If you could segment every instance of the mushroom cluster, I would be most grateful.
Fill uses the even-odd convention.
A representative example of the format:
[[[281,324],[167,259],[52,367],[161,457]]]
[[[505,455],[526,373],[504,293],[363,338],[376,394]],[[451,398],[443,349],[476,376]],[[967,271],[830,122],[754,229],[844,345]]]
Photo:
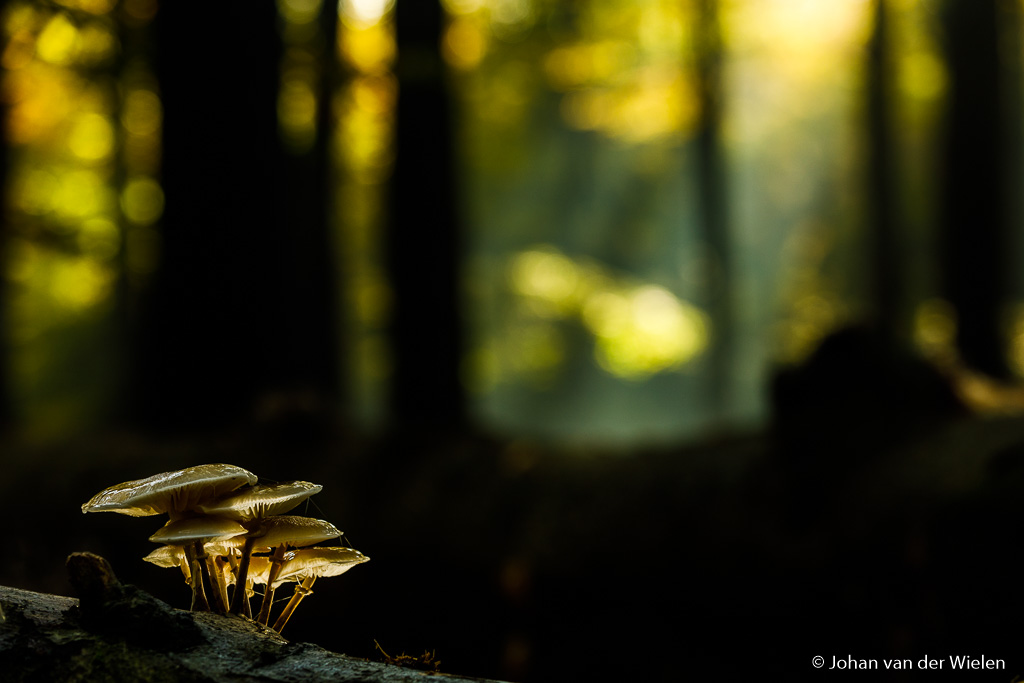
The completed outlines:
[[[169,515],[167,523],[149,538],[162,546],[143,559],[161,567],[179,567],[192,591],[192,610],[251,615],[250,601],[257,583],[266,586],[256,621],[268,626],[275,590],[285,583],[296,582],[295,592],[272,626],[280,632],[317,577],[338,575],[370,558],[349,547],[310,547],[342,536],[342,532],[327,521],[285,514],[323,488],[303,480],[261,486],[251,472],[229,464],[206,464],[120,484],[103,490],[82,506],[83,513],[109,511],[132,516]],[[229,599],[227,587],[234,586]]]

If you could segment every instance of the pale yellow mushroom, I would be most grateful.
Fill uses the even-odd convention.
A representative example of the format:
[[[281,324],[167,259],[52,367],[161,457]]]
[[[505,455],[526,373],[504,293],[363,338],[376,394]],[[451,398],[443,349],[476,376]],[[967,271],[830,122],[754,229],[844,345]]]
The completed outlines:
[[[255,474],[229,464],[208,464],[167,472],[106,488],[81,506],[83,512],[111,511],[131,516],[146,516],[168,513],[170,521],[149,540],[166,545],[144,559],[164,567],[179,566],[193,590],[193,608],[209,609],[204,584],[217,588],[215,595],[221,609],[228,610],[227,585],[235,584],[229,611],[240,611],[242,603],[248,614],[248,599],[256,582],[266,584],[258,622],[267,625],[275,588],[285,581],[304,581],[277,622],[283,627],[316,576],[335,575],[368,558],[348,549],[315,549],[347,555],[347,562],[321,562],[324,569],[288,570],[282,575],[282,567],[296,558],[295,552],[287,552],[288,547],[308,546],[342,536],[340,530],[325,521],[283,514],[321,490],[321,486],[304,481],[258,486]],[[273,553],[270,557],[252,555],[256,551]]]
[[[287,515],[266,518],[260,525],[258,531],[251,532],[254,538],[254,550],[258,552],[270,551],[281,546],[288,546],[303,547],[340,537],[344,533],[327,521],[306,517]]]
[[[241,602],[243,607],[242,614],[250,618],[252,617],[251,609],[249,601],[254,595],[253,584],[266,584],[271,566],[270,558],[265,556],[252,556],[245,579],[244,598]],[[239,573],[239,562],[237,553],[226,557],[231,564],[230,571],[225,570],[225,577],[227,585],[235,585],[235,591],[239,592],[237,577]],[[241,551],[236,549],[236,553]]]
[[[110,511],[131,516],[150,516],[167,512],[172,520],[180,518],[187,512],[208,501],[222,496],[247,484],[256,484],[257,477],[243,468],[225,464],[207,464],[159,474],[143,479],[126,482],[106,489],[97,494],[82,506],[83,513],[105,511]]]
[[[252,594],[252,587],[254,584],[263,585],[267,583],[272,565],[271,557],[263,555],[255,555],[251,557],[250,570],[247,578],[248,590]],[[291,554],[292,553],[286,553],[286,561]],[[232,584],[236,580],[232,578]]]
[[[229,518],[242,522],[283,514],[293,509],[306,499],[322,490],[322,486],[304,481],[294,481],[275,484],[257,485],[232,493],[219,499],[205,502],[196,507],[199,511],[205,514]]]
[[[264,519],[290,511],[306,499],[322,490],[322,486],[304,481],[295,481],[269,485],[259,485],[233,493],[216,500],[208,501],[197,507],[201,512],[237,520],[245,525],[251,531],[258,531],[260,525]],[[239,585],[245,586],[253,547],[248,538],[242,550],[241,563],[238,570],[239,576]],[[247,606],[242,605],[242,591],[236,590],[232,597],[230,611],[237,614],[245,610]]]
[[[339,547],[330,548],[305,548],[289,553],[292,557],[283,563],[279,575],[279,581],[294,580],[299,582],[290,600],[280,614],[273,627],[276,631],[281,632],[296,608],[306,596],[312,593],[311,587],[318,577],[335,576],[342,574],[358,564],[369,561],[370,558],[351,548]]]
[[[167,513],[172,522],[182,519],[199,504],[218,498],[247,484],[256,484],[257,477],[245,469],[227,464],[218,463],[195,466],[176,471],[162,473],[142,479],[130,481],[110,487],[98,493],[82,506],[83,513],[109,511],[132,516],[148,516]],[[208,607],[201,580],[193,576],[193,606]],[[203,555],[200,543],[198,554]],[[189,561],[189,565],[194,569],[193,562]]]
[[[191,585],[191,570],[189,564],[186,560],[184,549],[179,546],[166,545],[154,550],[142,559],[153,564],[163,568],[179,567],[187,584]]]
[[[185,582],[191,586],[191,571],[183,546],[165,545],[153,551],[142,559],[155,565],[164,568],[178,567],[182,572]],[[215,558],[219,561],[225,558],[233,558],[242,544],[236,540],[228,539],[220,541],[205,543],[205,550],[208,555]],[[229,568],[225,576],[230,576],[230,580],[227,585],[234,583],[234,576],[229,564]]]
[[[274,592],[274,585],[281,566],[285,559],[286,546],[300,547],[312,545],[342,536],[342,532],[328,522],[299,516],[277,516],[267,518],[250,533],[252,545],[261,550],[274,550],[271,559],[272,566],[257,622],[267,625]],[[247,538],[247,547],[251,540]]]
[[[193,589],[193,600],[192,609],[209,609],[209,603],[205,595],[204,583],[217,588],[215,595],[219,611],[227,613],[228,605],[225,585],[221,580],[222,574],[215,566],[211,569],[212,562],[204,547],[207,542],[223,541],[246,534],[246,529],[233,520],[223,518],[204,516],[170,521],[149,538],[152,542],[183,547],[191,572],[191,581]]]

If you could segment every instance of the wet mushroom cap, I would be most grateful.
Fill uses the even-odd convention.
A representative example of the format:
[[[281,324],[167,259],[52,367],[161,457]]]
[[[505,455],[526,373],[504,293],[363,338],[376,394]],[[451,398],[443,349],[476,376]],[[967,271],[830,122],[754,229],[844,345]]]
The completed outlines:
[[[179,545],[165,545],[144,556],[143,560],[163,568],[178,567],[183,564],[187,565],[183,548]],[[241,543],[239,535],[231,538],[205,543],[205,551],[212,556],[228,556],[241,547]]]
[[[244,536],[238,535],[232,537],[223,539],[210,541],[206,542],[205,548],[210,555],[227,557],[233,555],[238,557],[244,544]]]
[[[150,537],[150,541],[167,545],[182,545],[198,541],[222,541],[246,534],[247,530],[235,521],[223,518],[211,517],[198,517],[170,521]]]
[[[329,522],[305,517],[282,515],[268,518],[261,523],[256,531],[251,534],[255,537],[254,547],[262,550],[274,548],[283,545],[299,547],[313,545],[321,542],[340,537],[343,533]]]
[[[205,514],[215,515],[243,521],[247,521],[282,514],[291,510],[308,498],[322,490],[322,486],[303,481],[294,481],[268,485],[258,485],[231,494],[219,500],[208,502],[200,505],[196,508]]]
[[[179,546],[167,545],[156,549],[147,555],[142,559],[159,567],[166,568],[179,567],[186,564],[184,550]]]
[[[369,561],[370,558],[351,548],[339,547],[330,548],[305,548],[293,551],[283,564],[278,577],[280,581],[297,580],[310,576],[323,577],[336,576],[344,573],[358,564]]]
[[[191,581],[191,568],[185,556],[184,549],[179,546],[161,546],[142,559],[162,568],[171,568],[176,567],[180,569],[187,583]]]
[[[159,474],[143,479],[126,482],[103,490],[82,506],[82,513],[104,511],[111,511],[131,516],[149,516],[168,512],[173,517],[191,509],[208,500],[226,494],[246,484],[255,484],[258,478],[242,468],[226,464],[207,464]]]

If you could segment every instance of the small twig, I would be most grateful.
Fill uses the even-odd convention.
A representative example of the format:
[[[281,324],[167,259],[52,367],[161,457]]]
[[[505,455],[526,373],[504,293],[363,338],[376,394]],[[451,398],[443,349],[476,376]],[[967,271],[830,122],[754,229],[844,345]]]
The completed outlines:
[[[386,663],[418,670],[430,672],[438,672],[441,662],[435,659],[436,652],[430,652],[426,651],[418,657],[414,657],[404,654],[394,657],[387,654],[376,639],[374,641],[377,648],[384,657]]]

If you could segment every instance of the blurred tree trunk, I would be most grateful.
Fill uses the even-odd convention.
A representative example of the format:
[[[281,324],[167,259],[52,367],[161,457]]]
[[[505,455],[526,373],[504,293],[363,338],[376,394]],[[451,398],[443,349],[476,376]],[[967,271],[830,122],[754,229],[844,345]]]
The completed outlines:
[[[338,71],[335,49],[338,19],[337,4],[325,0],[321,6],[316,35],[305,46],[316,55],[319,66],[315,120],[316,136],[312,145],[306,152],[286,154],[283,163],[284,178],[282,199],[285,207],[279,230],[289,238],[281,257],[286,260],[285,271],[289,282],[280,284],[297,305],[285,305],[280,312],[282,325],[284,357],[279,359],[280,383],[312,389],[321,397],[337,397],[341,383],[341,354],[337,312],[339,303],[334,240],[332,238],[334,185],[330,149],[334,121],[332,113],[333,95],[337,85]]]
[[[386,240],[391,281],[394,288],[391,335],[394,364],[391,388],[391,414],[398,426],[458,427],[464,421],[465,401],[459,375],[463,346],[459,267],[461,246],[455,187],[453,126],[440,49],[444,15],[438,0],[397,3],[395,13],[399,56],[396,152],[389,205],[390,217]]]
[[[1007,165],[1002,83],[999,25],[1005,20],[999,0],[947,0],[944,30],[950,81],[946,136],[942,216],[944,294],[954,307],[958,318],[957,345],[966,364],[996,376],[1008,374],[1001,325],[1001,309],[1006,292],[1007,205]]]
[[[722,114],[722,74],[723,50],[718,0],[696,0],[697,18],[697,41],[696,46],[697,82],[701,111],[695,138],[698,169],[698,191],[703,238],[708,250],[709,303],[712,326],[712,343],[709,350],[710,373],[709,402],[716,420],[725,418],[731,403],[733,341],[733,274],[725,173],[720,137]]]
[[[901,232],[897,217],[894,193],[895,179],[893,134],[890,124],[893,63],[891,56],[886,0],[876,0],[874,8],[874,26],[868,49],[867,119],[866,124],[868,140],[868,217],[869,297],[874,316],[875,329],[882,342],[892,347],[899,343],[906,343],[909,331],[904,307],[906,290],[901,274]]]
[[[10,231],[8,219],[10,208],[8,204],[8,187],[9,147],[6,134],[0,133],[0,186],[4,191],[0,200],[0,263],[7,263],[8,239]],[[13,416],[10,392],[8,362],[0,363],[0,434],[4,433],[11,425]],[[0,348],[3,352],[2,356],[5,360],[10,358],[8,343],[9,326],[7,303],[7,281],[5,273],[0,279],[0,332]],[[5,102],[0,101],[0,121],[7,122],[8,109]],[[0,12],[4,9],[6,3],[0,0]]]
[[[276,4],[231,0],[212,4],[182,1],[162,3],[156,19],[156,66],[164,103],[163,183],[166,201],[162,224],[162,260],[143,308],[137,338],[132,406],[135,417],[144,424],[174,430],[216,427],[248,415],[257,400],[273,391],[332,391],[335,382],[330,279],[324,208],[324,159],[322,150],[304,158],[286,158],[280,146],[276,115],[281,51]]]

